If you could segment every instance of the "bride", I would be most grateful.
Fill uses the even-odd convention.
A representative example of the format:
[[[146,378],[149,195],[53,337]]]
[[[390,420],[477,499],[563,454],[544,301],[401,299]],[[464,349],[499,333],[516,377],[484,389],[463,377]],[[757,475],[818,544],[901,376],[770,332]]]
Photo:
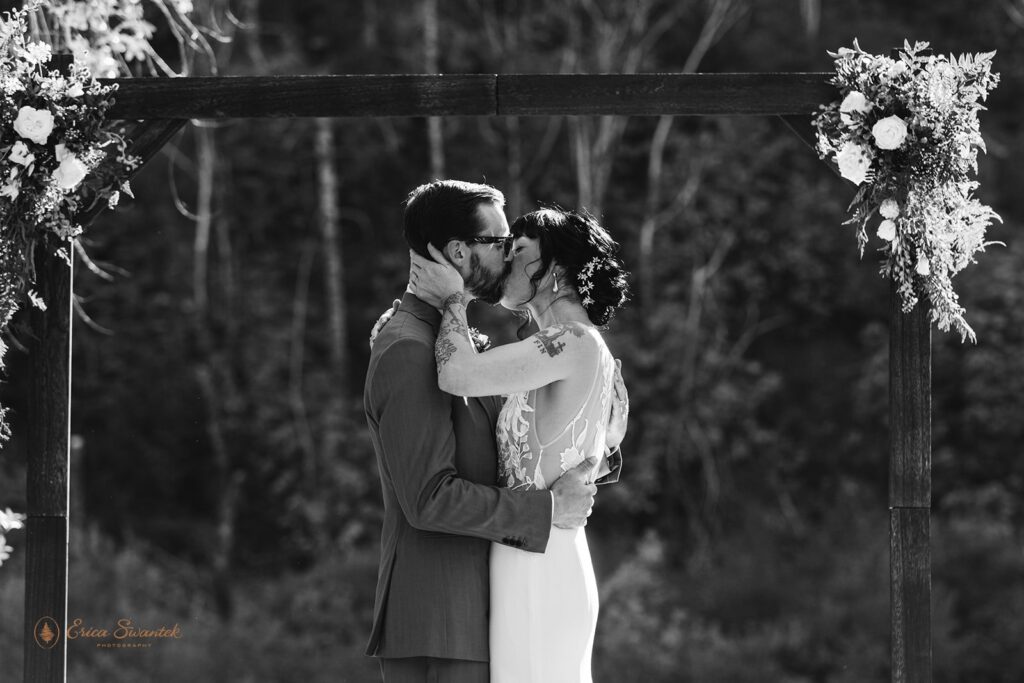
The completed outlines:
[[[571,211],[544,209],[518,218],[511,227],[510,269],[504,287],[501,305],[525,313],[536,322],[540,331],[520,341],[477,354],[469,338],[466,307],[471,298],[460,275],[433,246],[429,250],[435,262],[414,255],[411,276],[412,293],[441,309],[443,316],[435,347],[439,387],[450,394],[465,396],[507,395],[495,429],[499,448],[499,482],[508,488],[547,489],[567,470],[603,452],[616,364],[599,331],[626,300],[627,275],[616,255],[618,246],[592,216]],[[553,527],[545,554],[529,553],[495,543],[491,547],[490,667],[492,683],[582,683],[591,681],[591,658],[598,611],[597,587],[584,528],[564,529]],[[589,480],[600,478],[604,461],[599,461]]]

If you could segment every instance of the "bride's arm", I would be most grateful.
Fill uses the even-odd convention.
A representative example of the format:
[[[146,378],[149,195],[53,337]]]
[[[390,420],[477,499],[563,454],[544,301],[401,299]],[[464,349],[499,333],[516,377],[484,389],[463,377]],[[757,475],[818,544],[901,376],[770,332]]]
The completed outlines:
[[[448,296],[442,303],[442,319],[435,347],[439,387],[447,393],[464,396],[480,396],[505,394],[538,388],[567,377],[575,368],[578,361],[589,351],[596,349],[581,325],[570,323],[551,326],[522,341],[505,345],[477,354],[469,338],[465,294],[458,292]]]

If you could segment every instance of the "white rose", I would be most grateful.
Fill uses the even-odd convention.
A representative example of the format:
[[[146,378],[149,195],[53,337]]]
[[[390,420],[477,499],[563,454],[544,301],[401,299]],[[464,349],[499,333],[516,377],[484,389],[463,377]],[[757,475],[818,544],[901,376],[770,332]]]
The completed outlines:
[[[877,234],[883,240],[891,242],[895,238],[896,232],[896,223],[892,220],[887,219],[880,222]]]
[[[10,155],[11,161],[23,166],[27,166],[34,162],[35,158],[33,154],[30,153],[27,145],[23,142],[19,140],[12,147]]]
[[[872,134],[879,149],[888,150],[893,150],[899,148],[905,140],[907,135],[907,127],[904,121],[897,116],[893,115],[877,121],[872,130]]]
[[[929,262],[924,254],[920,254],[916,266],[916,271],[919,275],[924,276],[929,275],[930,271],[930,266]]]
[[[41,110],[26,106],[22,106],[19,110],[18,115],[13,125],[15,131],[22,137],[33,141],[39,144],[45,144],[53,129],[55,119],[49,110]]]
[[[53,172],[52,177],[62,189],[67,190],[73,189],[85,178],[87,171],[85,165],[72,154],[67,154],[61,162],[57,169]]]
[[[879,212],[885,219],[895,219],[900,213],[899,206],[895,199],[888,198],[883,200],[879,208]]]
[[[840,117],[843,123],[848,126],[854,124],[854,119],[851,115],[851,112],[858,112],[862,114],[867,112],[871,109],[871,105],[863,94],[857,91],[851,91],[844,99],[840,106]]]
[[[867,172],[871,165],[871,161],[865,149],[859,144],[852,142],[846,142],[835,157],[841,176],[852,181],[856,186],[864,182]]]
[[[81,83],[76,82],[66,89],[66,96],[73,98],[77,98],[82,96],[84,94],[84,90]]]

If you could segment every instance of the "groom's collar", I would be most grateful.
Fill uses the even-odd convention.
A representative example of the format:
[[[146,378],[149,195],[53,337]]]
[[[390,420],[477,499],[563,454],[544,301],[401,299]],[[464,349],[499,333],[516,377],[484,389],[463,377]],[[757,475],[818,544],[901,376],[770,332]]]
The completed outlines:
[[[407,290],[403,295],[399,310],[404,310],[419,319],[431,325],[435,333],[439,330],[442,314],[434,307],[428,304]]]

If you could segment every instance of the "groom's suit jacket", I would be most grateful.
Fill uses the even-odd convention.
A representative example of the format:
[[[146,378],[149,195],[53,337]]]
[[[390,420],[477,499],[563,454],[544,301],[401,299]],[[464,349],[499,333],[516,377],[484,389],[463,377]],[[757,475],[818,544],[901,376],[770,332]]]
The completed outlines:
[[[437,385],[434,345],[441,318],[439,311],[407,292],[398,310],[378,335],[371,353],[364,393],[364,406],[377,459],[384,501],[382,544],[372,632],[366,654],[382,657],[424,656],[488,662],[489,560],[490,542],[498,542],[527,551],[544,552],[550,531],[553,504],[550,491],[513,491],[497,486],[497,456],[494,429],[500,405],[495,397],[465,399],[442,392]]]

